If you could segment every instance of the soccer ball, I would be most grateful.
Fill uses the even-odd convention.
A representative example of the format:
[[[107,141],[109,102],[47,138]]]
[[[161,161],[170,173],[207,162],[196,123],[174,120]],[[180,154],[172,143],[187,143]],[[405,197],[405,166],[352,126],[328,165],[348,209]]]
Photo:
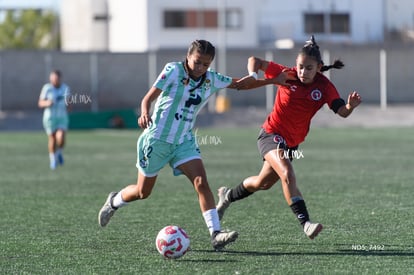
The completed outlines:
[[[159,253],[164,257],[170,259],[176,259],[184,255],[189,249],[190,243],[190,239],[187,234],[183,229],[178,226],[171,225],[167,226],[160,230],[156,238],[156,247]]]

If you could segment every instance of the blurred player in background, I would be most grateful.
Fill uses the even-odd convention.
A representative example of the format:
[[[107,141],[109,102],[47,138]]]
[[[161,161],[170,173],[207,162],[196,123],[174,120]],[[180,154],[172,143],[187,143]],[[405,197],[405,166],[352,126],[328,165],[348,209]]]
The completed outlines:
[[[247,76],[241,80],[222,75],[209,68],[215,56],[215,47],[209,42],[205,40],[196,40],[190,44],[185,62],[171,62],[166,65],[155,82],[141,102],[141,115],[138,121],[141,128],[145,129],[138,139],[137,146],[137,164],[138,172],[136,184],[129,185],[118,192],[111,192],[99,213],[98,220],[101,227],[106,226],[116,210],[132,201],[146,199],[151,193],[156,181],[159,171],[167,164],[171,166],[175,175],[183,174],[189,179],[198,195],[199,205],[205,222],[209,230],[212,245],[215,250],[220,250],[238,237],[238,233],[234,231],[222,231],[214,200],[214,196],[208,184],[206,173],[195,137],[192,130],[194,126],[197,114],[206,103],[209,97],[223,88],[246,89],[243,83],[251,76]],[[274,84],[275,79],[269,80],[263,79],[259,81],[261,85]],[[153,101],[157,101],[151,117],[150,108]]]
[[[310,239],[316,237],[323,227],[321,223],[311,223],[304,199],[296,183],[296,178],[291,161],[301,156],[298,152],[298,146],[305,138],[309,131],[311,120],[317,111],[326,103],[332,111],[343,117],[348,117],[361,101],[360,95],[355,91],[350,93],[346,103],[340,96],[336,88],[321,72],[334,68],[339,69],[343,67],[343,63],[339,60],[335,61],[333,65],[325,66],[321,58],[319,47],[312,36],[300,51],[296,60],[296,67],[291,68],[255,57],[250,57],[248,61],[248,70],[255,79],[259,70],[264,72],[266,78],[274,78],[287,69],[297,80],[287,81],[289,85],[279,86],[273,108],[262,126],[258,139],[258,147],[264,161],[259,175],[249,177],[245,179],[237,186],[233,188],[221,187],[218,191],[219,201],[217,208],[220,220],[223,216],[225,211],[231,203],[245,198],[260,190],[268,190],[280,179],[285,199],[302,226],[305,233]]]
[[[63,165],[64,161],[63,154],[63,150],[65,143],[65,135],[68,128],[69,119],[68,118],[67,107],[67,102],[66,98],[70,95],[70,89],[66,84],[61,82],[62,73],[58,70],[53,70],[49,76],[49,82],[44,85],[41,91],[38,103],[39,108],[44,109],[43,116],[43,125],[47,135],[48,135],[48,148],[50,163],[50,169],[54,170],[59,165]]]

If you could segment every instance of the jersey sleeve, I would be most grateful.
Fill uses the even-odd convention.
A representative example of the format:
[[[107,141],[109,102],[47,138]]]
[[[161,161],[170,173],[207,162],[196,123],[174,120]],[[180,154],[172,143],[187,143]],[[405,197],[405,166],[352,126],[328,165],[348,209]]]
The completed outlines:
[[[341,106],[345,105],[345,102],[341,97],[335,86],[330,82],[328,82],[326,89],[327,93],[326,94],[327,97],[326,102],[331,110],[332,110],[336,113]]]
[[[228,87],[232,82],[232,78],[228,76],[223,75],[217,72],[210,70],[209,72],[212,76],[214,82],[213,84],[214,90],[219,90]],[[208,79],[207,77],[206,81]]]
[[[267,79],[271,79],[276,77],[287,67],[280,64],[275,63],[271,61],[270,61],[266,70],[264,73],[264,77]]]
[[[165,66],[154,83],[153,86],[164,91],[165,91],[170,84],[172,80],[174,80],[178,75],[178,69],[176,64],[172,63],[169,63],[165,65]]]
[[[48,98],[49,94],[48,92],[49,90],[49,84],[44,84],[41,90],[41,92],[39,98],[39,99],[44,100],[50,99]]]

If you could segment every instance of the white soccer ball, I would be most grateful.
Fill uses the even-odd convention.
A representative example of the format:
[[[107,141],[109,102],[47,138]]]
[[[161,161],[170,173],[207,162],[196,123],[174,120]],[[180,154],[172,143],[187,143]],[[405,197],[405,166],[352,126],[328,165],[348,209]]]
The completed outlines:
[[[159,253],[164,257],[170,259],[176,259],[184,255],[189,249],[190,243],[190,239],[185,230],[177,226],[171,225],[167,226],[160,230],[156,238],[156,247]]]

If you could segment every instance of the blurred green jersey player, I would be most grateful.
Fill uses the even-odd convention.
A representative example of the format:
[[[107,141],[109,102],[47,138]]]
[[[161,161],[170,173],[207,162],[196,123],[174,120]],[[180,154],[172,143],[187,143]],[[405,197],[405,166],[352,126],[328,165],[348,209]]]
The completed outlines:
[[[56,169],[57,165],[63,165],[64,161],[63,156],[63,149],[65,142],[65,134],[68,128],[69,118],[68,120],[67,105],[67,98],[70,93],[70,89],[66,84],[61,82],[61,73],[59,70],[55,70],[50,73],[49,80],[50,82],[44,85],[41,91],[38,103],[39,108],[44,109],[43,116],[43,125],[47,135],[48,135],[48,147],[50,162],[50,167],[52,170]]]

